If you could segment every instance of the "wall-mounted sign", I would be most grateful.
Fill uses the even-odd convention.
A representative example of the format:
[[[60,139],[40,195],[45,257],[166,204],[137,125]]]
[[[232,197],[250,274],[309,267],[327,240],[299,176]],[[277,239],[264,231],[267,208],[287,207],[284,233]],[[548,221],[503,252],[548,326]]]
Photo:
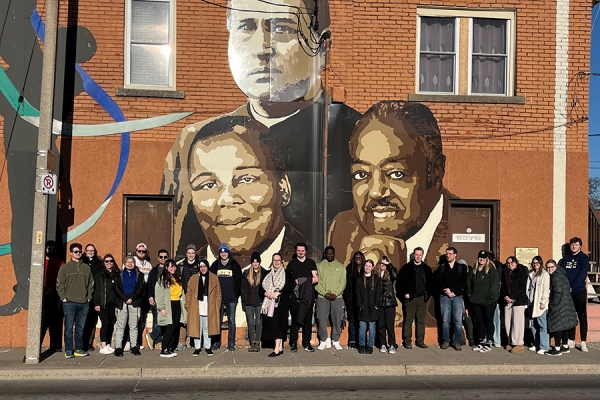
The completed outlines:
[[[533,258],[539,254],[539,248],[527,248],[521,247],[520,249],[518,246],[515,250],[515,255],[519,263],[524,265],[531,269],[531,262]]]
[[[485,243],[485,234],[471,234],[453,233],[452,236],[452,242],[457,243],[467,242],[474,243]]]

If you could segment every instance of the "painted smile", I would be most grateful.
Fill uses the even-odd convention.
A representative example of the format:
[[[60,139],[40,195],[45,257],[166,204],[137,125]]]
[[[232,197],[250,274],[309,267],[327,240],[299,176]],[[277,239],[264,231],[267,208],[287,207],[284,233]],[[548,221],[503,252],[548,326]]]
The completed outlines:
[[[239,217],[241,218],[231,219],[218,220],[216,225],[219,226],[234,226],[242,224],[243,224],[251,219],[248,217]]]
[[[372,213],[375,219],[382,219],[391,218],[395,217],[399,210],[397,207],[373,207],[372,209]]]

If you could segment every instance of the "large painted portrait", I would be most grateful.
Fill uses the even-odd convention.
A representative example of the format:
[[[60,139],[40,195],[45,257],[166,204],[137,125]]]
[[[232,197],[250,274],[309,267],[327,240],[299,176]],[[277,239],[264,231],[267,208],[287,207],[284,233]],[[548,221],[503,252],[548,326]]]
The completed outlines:
[[[264,251],[283,253],[291,258],[294,246],[292,238],[302,238],[309,246],[309,256],[317,257],[326,242],[326,228],[335,215],[352,207],[351,180],[346,170],[350,160],[347,142],[360,113],[343,104],[330,104],[321,81],[321,72],[325,65],[330,22],[328,0],[280,0],[273,2],[254,0],[230,0],[224,18],[229,33],[228,57],[231,73],[238,87],[248,98],[247,103],[230,113],[186,126],[179,134],[165,161],[164,177],[161,191],[176,197],[175,247],[178,254],[182,254],[188,244],[193,243],[212,261],[221,242],[227,242],[243,268],[248,265],[252,251],[262,251],[266,260],[272,257]],[[269,153],[276,154],[279,165],[285,165],[285,189],[277,195],[283,198],[269,205],[272,222],[268,233],[254,232],[250,227],[262,225],[261,213],[253,212],[240,219],[232,219],[226,228],[217,221],[227,220],[228,207],[215,207],[211,214],[197,212],[205,207],[200,203],[200,191],[191,184],[188,178],[199,165],[215,176],[225,174],[224,163],[237,154],[230,145],[227,151],[214,149],[208,153],[192,151],[200,131],[203,138],[216,134],[206,127],[230,121],[233,116],[243,118],[245,122],[232,130],[245,128],[253,132],[268,132],[267,136],[257,136],[263,143],[253,143],[255,153],[265,154],[264,146],[277,146]],[[326,129],[328,140],[324,140]]]

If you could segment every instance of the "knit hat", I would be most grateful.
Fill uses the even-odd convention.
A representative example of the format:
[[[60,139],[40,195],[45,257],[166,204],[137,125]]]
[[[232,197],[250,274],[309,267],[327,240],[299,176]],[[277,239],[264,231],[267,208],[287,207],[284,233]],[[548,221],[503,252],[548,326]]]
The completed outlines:
[[[228,247],[227,243],[223,242],[220,246],[218,252],[218,254],[225,252],[229,254],[229,255],[231,254],[229,246]]]
[[[260,265],[261,261],[261,258],[259,252],[253,252],[251,256],[251,262],[258,262]]]
[[[186,249],[186,252],[191,249],[195,251],[197,251],[197,249],[195,245],[193,244],[189,244]]]

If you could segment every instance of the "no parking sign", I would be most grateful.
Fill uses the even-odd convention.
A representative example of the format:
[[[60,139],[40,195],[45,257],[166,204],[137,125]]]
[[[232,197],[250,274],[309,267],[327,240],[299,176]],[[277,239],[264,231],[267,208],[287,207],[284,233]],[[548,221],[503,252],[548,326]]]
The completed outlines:
[[[58,175],[49,173],[50,174],[43,174],[40,176],[41,180],[41,192],[44,194],[56,194],[57,187],[58,183],[57,180],[57,176]]]

